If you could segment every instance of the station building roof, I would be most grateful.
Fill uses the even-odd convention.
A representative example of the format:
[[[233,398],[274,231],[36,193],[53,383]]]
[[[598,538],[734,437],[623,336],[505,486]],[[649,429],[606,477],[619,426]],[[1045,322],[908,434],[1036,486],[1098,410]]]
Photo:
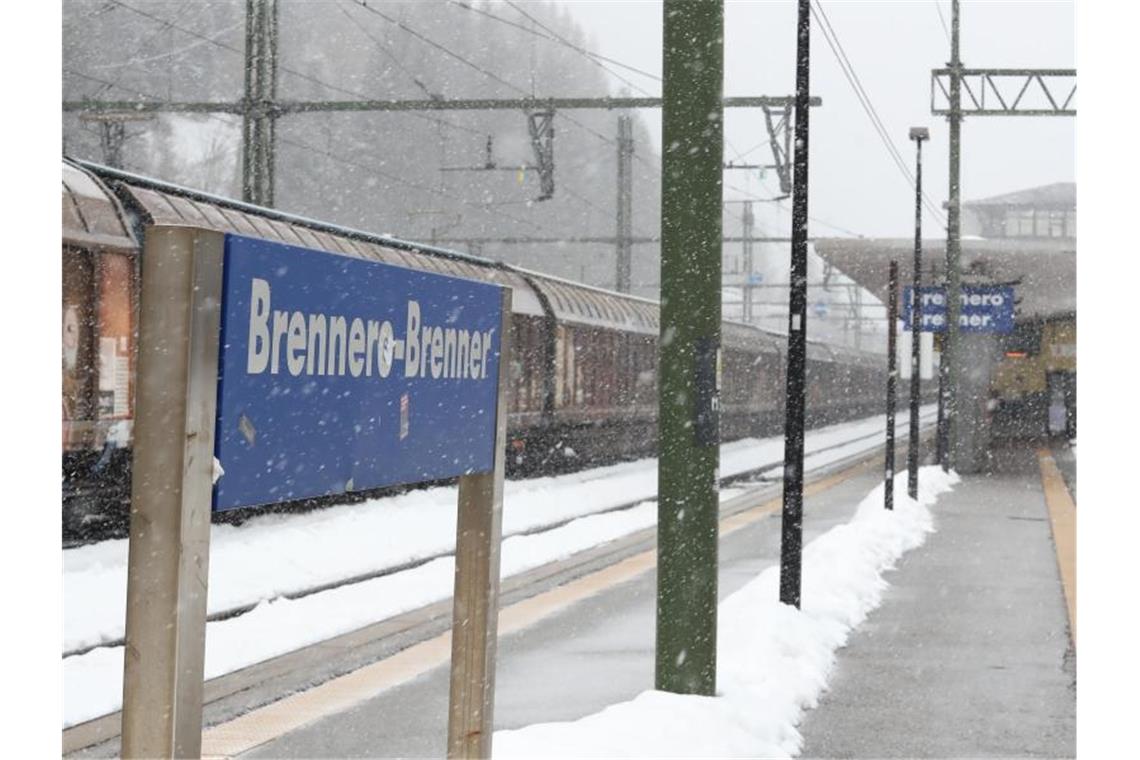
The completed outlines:
[[[1014,284],[1017,302],[1015,318],[1019,320],[1037,319],[1076,313],[1076,260],[1075,241],[1070,238],[997,238],[991,239],[962,237],[960,269],[963,284],[978,283]],[[900,287],[913,282],[914,238],[815,238],[814,247],[825,263],[850,277],[885,303],[887,299],[889,261],[898,260]],[[943,284],[945,275],[946,240],[942,239],[923,240],[923,285]]]
[[[1030,208],[1042,210],[1066,210],[1076,208],[1076,182],[1060,182],[962,203],[964,208],[985,208],[989,207],[1010,208]]]

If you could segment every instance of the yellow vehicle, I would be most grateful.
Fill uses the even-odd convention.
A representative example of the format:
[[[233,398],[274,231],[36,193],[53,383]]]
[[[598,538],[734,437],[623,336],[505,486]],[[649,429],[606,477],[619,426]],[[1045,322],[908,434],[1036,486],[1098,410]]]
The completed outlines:
[[[992,388],[997,407],[994,414],[995,433],[1011,435],[1064,435],[1075,439],[1076,431],[1076,330],[1075,315],[1066,315],[1043,320],[1018,322],[1013,333],[1001,338],[1002,355],[994,375]]]

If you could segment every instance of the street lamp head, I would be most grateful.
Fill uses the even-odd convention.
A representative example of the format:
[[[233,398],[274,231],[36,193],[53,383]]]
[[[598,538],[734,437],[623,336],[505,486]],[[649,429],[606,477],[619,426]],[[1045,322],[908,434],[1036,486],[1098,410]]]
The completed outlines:
[[[929,132],[928,128],[922,127],[910,127],[909,138],[912,140],[919,142],[929,139]]]

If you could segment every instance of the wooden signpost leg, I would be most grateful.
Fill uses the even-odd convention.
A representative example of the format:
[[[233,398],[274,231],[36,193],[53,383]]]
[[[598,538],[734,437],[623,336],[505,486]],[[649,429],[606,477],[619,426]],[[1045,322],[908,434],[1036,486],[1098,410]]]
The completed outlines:
[[[203,677],[218,354],[224,238],[220,233],[177,227],[153,227],[147,230],[143,259],[129,547],[122,723],[122,754],[123,758],[200,756]]]
[[[509,378],[511,290],[504,287],[500,331],[500,343],[494,467],[491,472],[462,476],[459,482],[448,736],[448,758],[490,758],[492,739],[500,561],[500,548],[506,437],[506,390]]]

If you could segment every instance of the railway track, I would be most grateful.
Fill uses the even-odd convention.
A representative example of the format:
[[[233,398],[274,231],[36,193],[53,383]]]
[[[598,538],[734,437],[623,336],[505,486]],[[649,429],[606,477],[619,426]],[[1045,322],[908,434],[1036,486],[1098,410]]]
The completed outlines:
[[[279,594],[271,599],[259,599],[210,613],[206,622],[217,622],[240,617],[267,601],[280,600],[295,600],[411,570],[437,560],[454,556],[454,549],[432,553],[365,572]],[[657,498],[654,494],[636,498],[589,512],[559,519],[502,534],[503,540],[517,536],[528,536],[550,532],[582,518],[628,511]],[[723,488],[741,484],[761,484],[779,482],[781,478],[782,462],[775,462],[721,477],[718,485]],[[873,433],[857,436],[809,451],[806,456],[816,456],[884,436],[881,430]],[[74,648],[63,653],[64,657],[78,656],[100,648],[123,646],[126,642],[122,636],[88,646]],[[905,440],[905,436],[900,435],[900,440]]]
[[[211,679],[205,683],[206,724],[216,725],[279,698],[281,694],[304,689],[390,656],[413,644],[444,632],[450,626],[451,600],[447,598]],[[500,605],[508,605],[619,562],[655,545],[655,528],[650,526],[559,560],[552,561],[502,580]],[[745,486],[744,492],[721,502],[720,521],[731,521],[778,497],[780,477],[771,477],[782,468],[777,462],[721,478],[721,485]],[[118,712],[71,726],[62,732],[64,754],[82,750],[95,756],[112,756],[117,752]],[[863,449],[811,469],[804,485],[810,490],[825,488],[852,473],[872,467],[884,448],[880,445]],[[396,573],[431,560],[426,558],[320,586],[326,590]],[[811,451],[807,456],[822,454],[881,436],[881,432],[851,438]],[[551,531],[573,520],[561,520],[510,534],[528,535]],[[631,509],[653,499],[642,498],[591,513],[595,515]],[[317,586],[292,594],[290,599],[318,593]],[[242,614],[235,609],[215,614],[211,619]],[[927,438],[933,426],[924,423],[923,434]],[[447,551],[432,558],[451,556]],[[905,459],[905,449],[900,449],[900,459]]]

